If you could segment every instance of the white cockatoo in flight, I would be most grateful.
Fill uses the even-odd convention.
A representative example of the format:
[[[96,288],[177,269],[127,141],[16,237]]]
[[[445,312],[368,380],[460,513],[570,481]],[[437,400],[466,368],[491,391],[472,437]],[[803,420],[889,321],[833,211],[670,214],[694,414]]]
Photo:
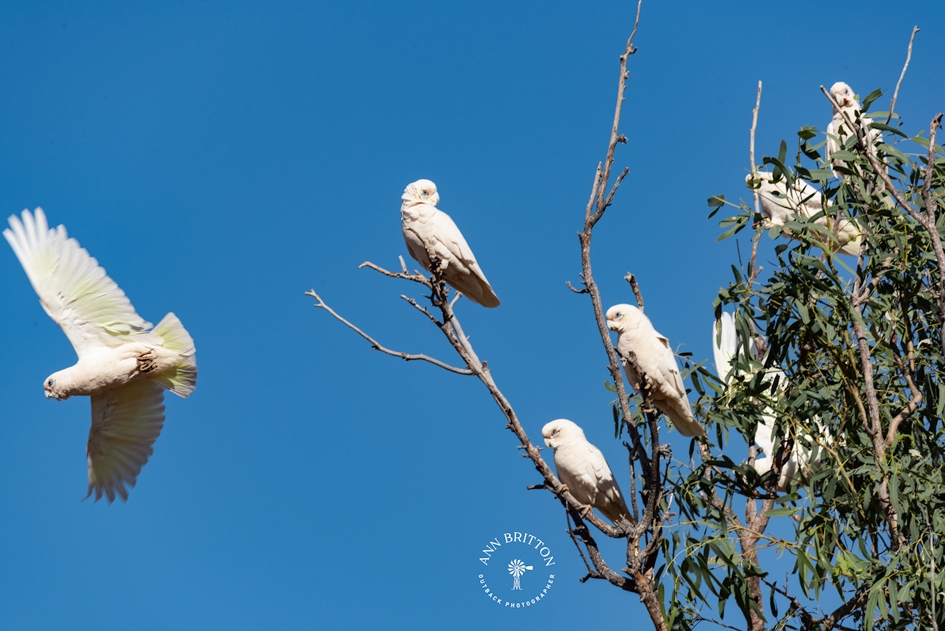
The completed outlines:
[[[705,430],[694,418],[676,360],[667,338],[657,332],[647,317],[636,307],[626,304],[618,304],[607,310],[606,315],[608,328],[618,333],[617,351],[623,361],[626,375],[631,387],[638,393],[641,389],[640,377],[628,358],[630,351],[635,354],[637,367],[645,373],[651,401],[662,413],[669,417],[675,427],[682,435],[690,437],[705,436]]]
[[[840,150],[848,137],[855,137],[857,132],[850,126],[859,124],[863,132],[867,149],[872,156],[877,157],[875,145],[880,141],[882,134],[880,130],[871,128],[872,118],[861,114],[861,105],[852,89],[845,82],[837,82],[831,86],[829,91],[836,104],[832,106],[833,114],[832,119],[827,128],[826,133],[827,137],[826,150],[828,161],[835,152]],[[841,160],[832,160],[832,167],[845,167],[846,163]],[[834,175],[839,176],[835,169]]]
[[[723,383],[730,387],[734,376],[740,374],[747,378],[748,374],[741,371],[733,371],[739,340],[733,315],[724,311],[713,327],[712,336],[714,356],[717,372]],[[820,457],[811,458],[812,449],[803,443],[814,441],[808,433],[796,438],[792,451],[782,464],[777,485],[778,492],[787,491],[793,478],[800,473],[802,481],[808,479],[812,468],[820,465]],[[774,445],[773,435],[776,419],[775,411],[766,403],[761,411],[761,421],[757,424],[754,441],[765,455],[754,460],[753,467],[760,476],[766,474],[773,467]],[[783,371],[777,368],[769,368],[761,380],[768,386],[768,397],[780,397],[787,386],[786,376]],[[757,343],[751,345],[753,360],[760,362]],[[813,421],[829,441],[829,437],[818,418]]]
[[[436,185],[431,180],[421,179],[410,184],[403,190],[401,211],[403,235],[410,255],[430,272],[433,259],[437,260],[444,281],[475,303],[491,308],[499,306],[500,302],[477,262],[464,237],[450,216],[436,208],[439,201]]]
[[[541,430],[546,446],[554,450],[554,460],[559,479],[579,502],[598,509],[605,517],[616,524],[620,518],[629,518],[629,511],[615,478],[602,452],[587,440],[581,427],[568,419],[557,419],[546,424]]]
[[[34,213],[24,210],[20,219],[14,215],[9,218],[10,228],[3,233],[23,267],[46,312],[63,330],[75,349],[78,359],[75,365],[52,374],[44,381],[45,397],[61,400],[74,396],[91,396],[92,422],[87,446],[88,468],[88,497],[94,492],[96,501],[105,495],[110,503],[118,496],[125,500],[143,465],[148,461],[164,421],[163,389],[167,389],[182,397],[188,397],[195,387],[197,372],[193,340],[174,314],[169,312],[155,328],[139,316],[124,293],[77,241],[68,237],[64,225],[50,230],[43,209],[37,208]]]
[[[844,217],[837,217],[829,210],[832,205],[829,201],[825,204],[820,192],[802,179],[794,177],[793,186],[789,187],[784,177],[775,182],[773,173],[765,171],[758,171],[745,177],[748,188],[756,188],[758,192],[762,213],[766,221],[766,228],[781,227],[788,221],[807,221],[819,215],[813,222],[829,231],[832,236],[828,245],[830,250],[853,256],[859,256],[862,237],[862,232],[857,224]],[[783,232],[790,234],[785,228]]]

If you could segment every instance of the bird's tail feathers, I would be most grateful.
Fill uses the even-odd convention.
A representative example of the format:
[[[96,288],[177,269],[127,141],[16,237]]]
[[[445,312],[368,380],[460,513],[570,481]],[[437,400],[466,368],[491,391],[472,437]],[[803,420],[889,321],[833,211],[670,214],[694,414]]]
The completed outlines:
[[[697,437],[706,435],[706,432],[702,425],[695,419],[687,402],[683,403],[675,401],[660,402],[665,403],[667,409],[663,410],[672,422],[675,428],[679,431],[681,435],[689,437]],[[658,408],[662,406],[657,405]]]
[[[445,277],[446,282],[458,291],[462,293],[468,299],[475,303],[488,308],[494,308],[499,306],[500,302],[492,287],[477,266],[471,270],[469,274],[455,274]]]
[[[175,394],[184,398],[188,397],[195,388],[197,375],[197,370],[194,341],[174,313],[169,313],[157,324],[152,333],[161,337],[164,349],[177,353],[179,357],[179,363],[174,367],[153,375],[152,379]]]

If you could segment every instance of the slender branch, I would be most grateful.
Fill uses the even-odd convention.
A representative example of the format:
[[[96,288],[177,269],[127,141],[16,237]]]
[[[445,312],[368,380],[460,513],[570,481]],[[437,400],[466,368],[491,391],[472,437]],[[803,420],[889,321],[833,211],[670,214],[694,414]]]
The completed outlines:
[[[758,565],[757,542],[767,525],[769,519],[766,514],[773,505],[773,498],[762,500],[762,509],[758,511],[756,501],[750,498],[746,502],[745,516],[747,528],[759,534],[753,534],[745,530],[739,530],[738,536],[743,555],[753,564]],[[763,87],[762,82],[758,81],[755,106],[752,111],[752,122],[750,130],[749,157],[752,177],[758,171],[755,155],[755,145],[757,125]],[[757,265],[757,251],[763,230],[756,224],[749,263],[747,286],[750,292],[761,269]],[[750,594],[760,610],[763,611],[763,600],[758,576],[750,576],[748,580]],[[765,626],[762,619],[753,608],[750,612],[750,622],[752,629],[761,629]],[[752,187],[755,218],[761,215],[759,188]],[[712,503],[718,508],[723,502],[713,487]],[[711,448],[700,445],[701,455],[704,461],[707,455],[711,458]],[[775,456],[775,481],[780,474],[780,460]],[[753,444],[749,450],[752,464],[756,455]],[[734,514],[730,516],[738,523]]]
[[[594,206],[594,202],[597,196],[598,184],[602,175],[602,164],[598,163],[593,182],[590,197],[586,208],[585,217],[585,221],[590,221],[592,217]]]
[[[926,510],[926,521],[929,525],[929,544],[928,548],[930,559],[930,580],[931,610],[931,622],[933,631],[939,631],[937,620],[936,602],[937,598],[935,586],[936,567],[935,566],[935,553],[932,527]]]
[[[594,539],[580,516],[580,512],[568,505],[568,511],[575,525],[574,532],[581,540],[587,550],[595,571],[581,579],[581,583],[591,578],[602,578],[614,585],[626,591],[635,592],[636,585],[632,581],[610,569],[604,560]]]
[[[936,205],[930,197],[930,193],[933,176],[933,171],[935,162],[936,144],[936,137],[937,129],[941,128],[941,122],[944,114],[940,113],[933,118],[930,124],[929,133],[929,145],[925,175],[922,190],[922,197],[924,202],[927,222],[933,226],[935,222],[935,215]]]
[[[614,120],[605,161],[597,166],[594,183],[586,210],[583,231],[579,233],[582,259],[582,281],[591,300],[598,328],[608,359],[609,371],[617,391],[619,403],[624,422],[630,434],[632,443],[644,469],[649,469],[650,463],[629,406],[629,398],[623,383],[620,362],[612,343],[609,330],[604,315],[600,293],[593,276],[590,255],[590,247],[593,229],[610,203],[602,196],[606,188],[614,157],[614,150],[621,137],[618,132],[618,128],[628,73],[626,69],[628,57],[636,51],[633,42],[639,22],[642,0],[638,4],[634,26],[623,53],[620,57],[619,78]]]
[[[565,512],[567,524],[567,532],[578,552],[587,569],[587,575],[580,580],[581,583],[586,582],[589,578],[593,578],[595,573],[582,548],[577,539],[577,535],[571,519],[571,512],[567,510]],[[542,485],[546,488],[547,488],[547,485]]]
[[[313,297],[316,301],[315,307],[323,309],[335,318],[367,340],[371,345],[372,349],[392,356],[401,358],[407,361],[425,361],[451,372],[463,375],[474,375],[472,370],[456,367],[422,354],[410,354],[392,350],[385,347],[355,325],[344,318],[325,303],[321,297],[316,294],[314,290],[310,290],[304,294]]]
[[[905,62],[895,88],[894,93],[890,102],[889,112],[886,121],[887,125],[893,117],[895,105],[898,97],[898,93],[908,67],[911,60],[913,43],[915,36],[921,29],[917,26],[915,26],[911,33],[907,50],[907,54]]]
[[[891,420],[885,440],[887,450],[891,446],[896,437],[899,425],[916,410],[923,400],[923,395],[914,382],[910,366],[913,360],[911,349],[908,354],[907,362],[903,363],[896,334],[893,330],[889,345],[893,353],[894,360],[898,369],[905,380],[906,384],[913,396],[909,403]]]
[[[620,76],[618,84],[617,100],[608,149],[600,176],[597,180],[597,187],[595,196],[598,202],[597,209],[591,218],[594,225],[600,218],[613,196],[614,190],[607,199],[604,195],[609,178],[614,159],[614,152],[617,144],[626,141],[626,137],[619,134],[618,130],[628,73],[626,69],[628,57],[636,52],[633,41],[637,31],[642,5],[642,0],[638,0],[636,15],[634,25],[627,42],[624,54],[620,56]]]
[[[404,300],[409,304],[422,313],[434,324],[438,327],[443,326],[427,309],[416,302],[416,300],[407,296],[402,294],[400,298]]]
[[[630,506],[633,519],[639,522],[639,508],[637,498],[637,494],[635,490],[637,487],[636,475],[634,466],[635,456],[635,450],[627,441],[623,441],[624,446],[628,452],[628,466],[630,481],[629,487],[633,492],[629,492]]]
[[[366,267],[374,270],[388,277],[399,278],[408,280],[422,284],[430,288],[430,281],[423,275],[419,273],[410,274],[407,270],[403,257],[401,255],[400,260],[403,268],[403,272],[392,272],[378,266],[370,261],[366,261],[359,265],[358,269]]]
[[[789,600],[792,605],[800,613],[801,619],[807,628],[813,628],[816,620],[812,614],[792,595],[784,588],[780,587],[775,583],[764,577],[761,577],[761,581],[765,583],[769,587]]]
[[[642,295],[640,291],[638,283],[634,274],[628,272],[624,279],[630,284],[639,307],[640,312],[644,312],[644,303]]]
[[[859,310],[854,308],[855,313],[851,319],[859,353],[860,360],[869,416],[869,421],[865,426],[865,430],[872,440],[877,463],[883,468],[887,446],[881,431],[881,425],[878,401],[873,380],[873,370],[865,331],[860,318]],[[886,520],[890,530],[893,549],[897,550],[906,543],[905,537],[899,528],[898,516],[891,502],[888,487],[888,478],[885,470],[876,492],[879,503],[884,512]],[[861,278],[857,278],[856,284],[861,283]],[[858,292],[858,288],[854,288],[854,294]]]
[[[660,549],[644,546],[642,552],[640,541],[644,533],[654,530],[653,538],[658,540],[662,522],[659,515],[659,501],[661,494],[659,463],[660,451],[655,415],[646,414],[651,430],[652,452],[648,455],[630,409],[628,395],[624,386],[620,363],[612,342],[605,318],[600,293],[593,276],[590,257],[590,249],[593,228],[613,201],[616,192],[629,171],[624,169],[607,192],[617,144],[626,142],[626,137],[618,132],[628,73],[626,60],[636,51],[633,42],[638,26],[642,4],[639,0],[634,25],[620,60],[619,78],[615,111],[605,160],[597,166],[592,189],[586,209],[583,229],[579,236],[581,246],[582,282],[591,302],[601,339],[608,358],[608,367],[617,391],[620,409],[633,446],[631,450],[631,472],[635,458],[646,474],[649,493],[642,519],[634,524],[627,536],[627,567],[623,570],[630,575],[630,585],[625,587],[616,581],[617,577],[605,576],[611,583],[638,593],[657,631],[668,631],[663,615],[653,571],[653,556]],[[598,549],[585,545],[596,568]]]
[[[751,173],[753,177],[757,171],[757,165],[755,157],[755,145],[756,131],[762,93],[762,83],[759,79],[755,106],[752,111],[752,123],[750,131],[750,157]],[[757,251],[762,231],[756,227],[756,231],[752,241],[752,247],[749,265],[749,276],[747,286],[752,287],[757,276],[761,270],[757,266]],[[757,217],[761,215],[760,206],[760,195],[758,187],[752,187],[755,216]]]
[[[622,182],[624,178],[628,175],[630,169],[625,167],[623,171],[618,176],[609,194],[604,203],[604,208],[609,207],[612,203],[614,197],[618,188]],[[626,138],[624,136],[620,136],[623,140],[620,142],[626,142]]]
[[[839,621],[849,615],[855,610],[863,607],[869,593],[869,585],[865,588],[862,588],[857,591],[855,596],[836,608],[832,613],[818,621],[823,627],[825,631],[839,628]]]
[[[576,288],[569,282],[571,281],[566,281],[566,284],[569,289],[573,292],[579,294],[583,294],[588,293],[587,289],[581,288],[582,289]]]
[[[758,514],[752,524],[747,527],[740,521],[731,508],[719,495],[714,483],[705,494],[711,506],[732,523],[742,551],[742,556],[754,565],[759,566],[759,560],[757,550],[757,542],[767,524],[769,518],[764,514],[773,504],[773,498],[765,501],[764,506],[768,506]],[[749,591],[759,611],[764,612],[760,583],[757,576],[750,576],[749,581]],[[752,607],[750,611],[749,620],[752,631],[759,631],[764,629],[764,620]],[[711,451],[710,445],[705,441],[699,441],[700,456],[704,462],[710,462],[715,459]],[[706,480],[711,480],[718,471],[713,467],[707,467],[705,474]],[[759,532],[750,529],[756,527],[760,528]]]

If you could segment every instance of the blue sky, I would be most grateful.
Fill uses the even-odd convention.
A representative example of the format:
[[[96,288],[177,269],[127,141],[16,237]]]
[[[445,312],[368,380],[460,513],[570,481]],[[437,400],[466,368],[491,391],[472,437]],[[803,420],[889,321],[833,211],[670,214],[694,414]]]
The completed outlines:
[[[41,386],[46,375],[75,362],[66,336],[46,316],[11,250],[0,243],[0,401],[0,587],[2,628],[386,628],[611,626],[646,617],[637,599],[603,583],[578,583],[584,569],[566,535],[563,512],[549,494],[524,490],[540,478],[520,455],[496,405],[476,380],[379,355],[302,295],[310,288],[389,347],[455,361],[439,334],[397,296],[416,288],[356,268],[365,259],[392,268],[406,251],[399,229],[400,193],[421,176],[438,183],[441,205],[459,224],[503,303],[496,311],[460,302],[463,326],[535,441],[546,421],[565,416],[580,424],[617,469],[626,457],[612,436],[605,359],[586,298],[566,290],[581,271],[577,238],[596,163],[604,156],[613,110],[618,59],[633,21],[630,3],[503,2],[447,3],[94,3],[0,2],[0,210],[5,216],[40,205],[96,258],[152,323],[173,310],[195,338],[201,377],[191,400],[168,397],[166,426],[126,505],[85,502],[88,400],[46,401]],[[945,5],[889,3],[702,4],[666,1],[645,3],[621,127],[630,140],[617,157],[632,172],[595,235],[594,266],[606,305],[633,300],[623,274],[637,273],[652,321],[679,349],[708,358],[712,301],[736,257],[735,240],[716,244],[717,222],[706,218],[709,195],[745,196],[749,130],[757,80],[765,83],[757,140],[759,160],[803,125],[827,126],[831,109],[817,87],[843,79],[859,93],[895,88],[912,25],[922,26],[897,108],[913,132],[945,108],[940,62],[945,56]],[[509,611],[484,596],[479,584],[481,550],[489,541],[515,531],[533,533],[553,551],[557,575],[547,597],[527,610]],[[666,434],[680,456],[688,443]],[[620,546],[607,548],[619,568]]]

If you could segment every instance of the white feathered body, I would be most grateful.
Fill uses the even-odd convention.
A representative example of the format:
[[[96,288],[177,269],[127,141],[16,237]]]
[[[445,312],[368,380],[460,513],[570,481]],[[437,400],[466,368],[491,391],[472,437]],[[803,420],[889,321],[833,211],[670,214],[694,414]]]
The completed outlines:
[[[825,205],[821,192],[799,178],[794,179],[793,186],[789,187],[783,177],[775,183],[773,174],[765,171],[759,171],[746,176],[746,182],[751,188],[753,180],[756,183],[763,215],[767,222],[767,227],[782,226],[788,221],[797,221],[802,222],[812,220],[815,224],[827,229],[832,236],[828,238],[827,249],[852,256],[859,254],[862,237],[862,232],[856,223],[844,217],[838,217],[831,210],[832,204],[828,201]],[[790,230],[784,229],[783,233],[790,234]]]
[[[163,347],[164,340],[154,334],[144,334],[142,342],[129,342],[116,347],[96,346],[83,353],[75,365],[52,374],[46,379],[47,397],[63,400],[73,396],[91,396],[107,389],[122,386],[139,377],[152,378],[177,394],[186,397],[193,389],[192,384],[178,387],[166,382],[166,376],[180,369],[190,366],[192,354],[182,353]]]
[[[661,412],[670,418],[673,424],[683,436],[705,436],[705,429],[694,419],[679,368],[667,338],[657,332],[647,317],[637,308],[623,303],[610,308],[607,313],[608,327],[618,333],[617,352],[624,361],[624,368],[629,383],[635,391],[641,392],[641,377],[629,359],[631,351],[635,356],[635,363],[646,376],[651,401]]]
[[[837,82],[830,88],[830,93],[840,107],[833,105],[833,115],[826,131],[827,138],[826,151],[828,160],[836,152],[840,150],[847,139],[857,136],[858,132],[857,124],[862,132],[868,153],[877,158],[876,144],[881,141],[882,134],[881,130],[870,128],[873,119],[861,113],[861,105],[852,89],[843,82]],[[839,167],[848,168],[843,160],[832,160],[831,164],[834,168]],[[834,170],[835,177],[840,175]]]
[[[175,315],[169,312],[155,328],[139,316],[124,293],[77,241],[68,237],[63,225],[50,230],[43,210],[37,207],[35,213],[24,210],[21,217],[9,217],[10,228],[3,233],[23,267],[46,312],[63,330],[75,349],[78,359],[75,365],[51,374],[43,384],[47,398],[63,399],[80,395],[91,396],[92,422],[87,446],[89,493],[113,501],[117,496],[127,500],[127,486],[134,486],[138,473],[149,458],[164,421],[163,390],[167,389],[185,398],[194,390],[197,374],[194,342]]]
[[[583,431],[578,425],[566,419],[559,419],[544,425],[542,432],[546,445],[554,449],[554,460],[559,479],[566,485],[573,496],[580,502],[598,509],[606,518],[616,523],[622,517],[629,517],[629,512],[616,480],[602,452],[587,440]]]
[[[448,284],[474,302],[486,307],[497,307],[500,302],[462,234],[450,216],[436,208],[439,198],[434,184],[428,180],[420,180],[407,186],[402,197],[401,215],[403,235],[409,254],[428,271],[432,271],[433,259],[437,260],[440,273]]]
[[[734,377],[739,374],[746,379],[751,374],[733,370],[738,346],[738,338],[733,315],[724,311],[713,327],[713,348],[716,366],[719,376],[727,386],[731,387]],[[782,464],[777,485],[777,491],[785,492],[794,478],[799,474],[801,480],[808,480],[812,470],[820,465],[819,448],[817,456],[812,457],[814,437],[805,432],[797,436],[793,448]],[[756,427],[754,441],[765,455],[754,460],[753,467],[760,476],[770,471],[773,465],[775,424],[778,418],[774,409],[769,404],[759,403],[761,407],[760,414],[761,420]],[[787,378],[784,372],[778,368],[771,368],[766,371],[762,381],[769,386],[767,395],[773,398],[780,397],[787,387]],[[816,416],[813,420],[814,426],[826,442],[832,442],[832,437]],[[753,352],[753,359],[761,363],[764,359]]]

